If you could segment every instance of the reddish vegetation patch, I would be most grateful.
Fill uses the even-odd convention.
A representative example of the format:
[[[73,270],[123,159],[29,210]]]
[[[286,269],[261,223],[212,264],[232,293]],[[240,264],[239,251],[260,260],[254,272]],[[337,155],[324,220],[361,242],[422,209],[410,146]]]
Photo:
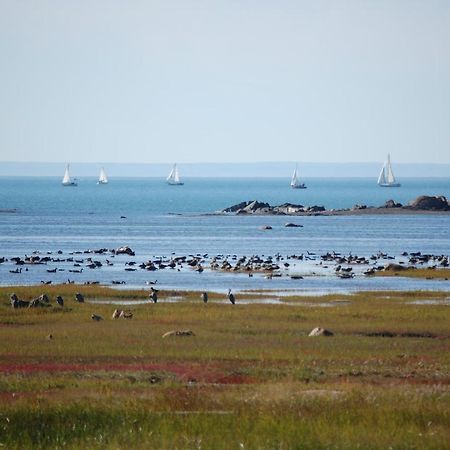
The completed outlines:
[[[188,381],[227,384],[234,384],[253,383],[257,381],[247,376],[239,375],[227,375],[226,367],[221,367],[217,365],[211,365],[172,363],[156,364],[96,363],[46,363],[4,363],[0,364],[0,373],[21,373],[30,374],[42,372],[50,373],[67,372],[138,372],[142,371],[149,372],[166,372],[178,376],[181,380]]]
[[[257,380],[251,377],[243,375],[239,375],[235,374],[233,375],[223,376],[215,380],[216,383],[221,384],[252,384],[257,382]]]

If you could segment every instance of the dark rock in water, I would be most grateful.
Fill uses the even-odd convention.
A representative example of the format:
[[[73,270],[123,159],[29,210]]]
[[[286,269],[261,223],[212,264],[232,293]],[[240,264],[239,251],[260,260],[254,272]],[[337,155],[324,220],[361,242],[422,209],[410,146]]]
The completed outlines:
[[[272,230],[272,227],[268,225],[265,225],[260,227],[262,228],[260,229],[265,230]]]
[[[251,214],[272,215],[287,215],[291,214],[304,213],[306,210],[303,205],[298,205],[289,203],[285,203],[281,205],[277,206],[272,206],[268,203],[264,202],[260,202],[256,200],[251,200],[253,201],[248,201],[237,204],[224,209],[220,212],[227,213],[235,213],[239,215]],[[316,208],[323,208],[319,210],[326,210],[322,207],[312,207],[315,208],[311,211],[316,211]]]
[[[232,206],[225,209],[221,211],[227,213],[231,212],[242,213],[253,213],[261,209],[267,208],[267,209],[271,208],[269,204],[268,203],[260,202],[256,200],[251,200],[253,201],[246,201]]]
[[[384,204],[384,208],[398,208],[402,207],[402,205],[401,203],[397,203],[393,200],[391,199],[385,202],[387,203]]]
[[[289,222],[285,224],[285,227],[303,227],[303,225],[293,223]]]
[[[450,206],[445,196],[427,196],[423,195],[425,196],[420,196],[410,203],[410,206],[415,209],[422,210],[445,211],[450,210]]]

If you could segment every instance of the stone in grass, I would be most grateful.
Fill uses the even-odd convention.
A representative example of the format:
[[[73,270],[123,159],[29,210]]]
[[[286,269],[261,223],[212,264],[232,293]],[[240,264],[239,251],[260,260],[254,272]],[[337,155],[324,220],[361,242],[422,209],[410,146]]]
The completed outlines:
[[[331,331],[320,327],[316,327],[310,332],[308,336],[332,336],[335,334]]]
[[[162,337],[164,338],[172,336],[195,336],[195,334],[190,330],[171,330],[173,331],[166,332]]]

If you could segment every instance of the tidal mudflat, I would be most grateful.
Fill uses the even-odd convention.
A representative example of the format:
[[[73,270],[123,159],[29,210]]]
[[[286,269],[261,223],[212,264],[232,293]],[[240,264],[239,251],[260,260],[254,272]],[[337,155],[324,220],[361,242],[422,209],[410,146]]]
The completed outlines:
[[[447,448],[450,441],[450,312],[447,292],[365,292],[349,295],[306,296],[278,296],[272,292],[236,293],[236,304],[232,305],[223,294],[211,293],[206,304],[193,292],[158,291],[158,303],[146,302],[148,290],[116,290],[98,286],[54,285],[0,289],[0,442],[6,448],[219,448]],[[12,309],[9,298],[13,290],[19,299],[28,301],[44,293],[48,296],[49,306]],[[332,336],[308,336],[316,326],[332,331]],[[132,318],[111,318],[116,308],[132,312]],[[64,307],[56,303],[56,295],[64,297]],[[75,301],[77,291],[83,294],[84,302]],[[276,304],[258,300],[277,298]],[[164,337],[169,330],[181,332]]]

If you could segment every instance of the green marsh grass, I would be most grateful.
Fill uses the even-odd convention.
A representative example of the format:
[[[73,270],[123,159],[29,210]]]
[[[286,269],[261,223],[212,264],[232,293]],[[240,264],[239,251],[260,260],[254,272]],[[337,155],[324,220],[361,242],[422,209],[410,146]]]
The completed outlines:
[[[163,303],[172,292],[160,292],[160,303],[123,306],[135,313],[132,320],[111,320],[116,305],[88,303],[96,299],[130,300],[147,298],[147,291],[121,291],[95,286],[65,286],[0,288],[0,397],[0,446],[13,449],[33,448],[240,449],[309,449],[450,448],[450,308],[444,303],[449,293],[411,292],[371,292],[320,297],[287,297],[282,305],[248,304],[234,306],[226,302],[223,295],[215,294],[206,306],[200,301],[197,293],[176,293],[184,298],[180,303]],[[21,298],[30,299],[46,291],[53,305],[55,296],[61,294],[66,298],[66,307],[13,310],[8,303],[11,291]],[[162,334],[173,329],[191,329],[196,336],[163,339]],[[334,337],[308,337],[309,331],[319,325],[335,332]],[[85,295],[87,303],[79,304],[72,299],[77,290]],[[439,303],[430,305],[409,304],[413,300],[431,299]],[[94,323],[90,318],[94,312],[105,319]],[[336,306],[324,308],[318,305],[324,302],[335,302]]]

